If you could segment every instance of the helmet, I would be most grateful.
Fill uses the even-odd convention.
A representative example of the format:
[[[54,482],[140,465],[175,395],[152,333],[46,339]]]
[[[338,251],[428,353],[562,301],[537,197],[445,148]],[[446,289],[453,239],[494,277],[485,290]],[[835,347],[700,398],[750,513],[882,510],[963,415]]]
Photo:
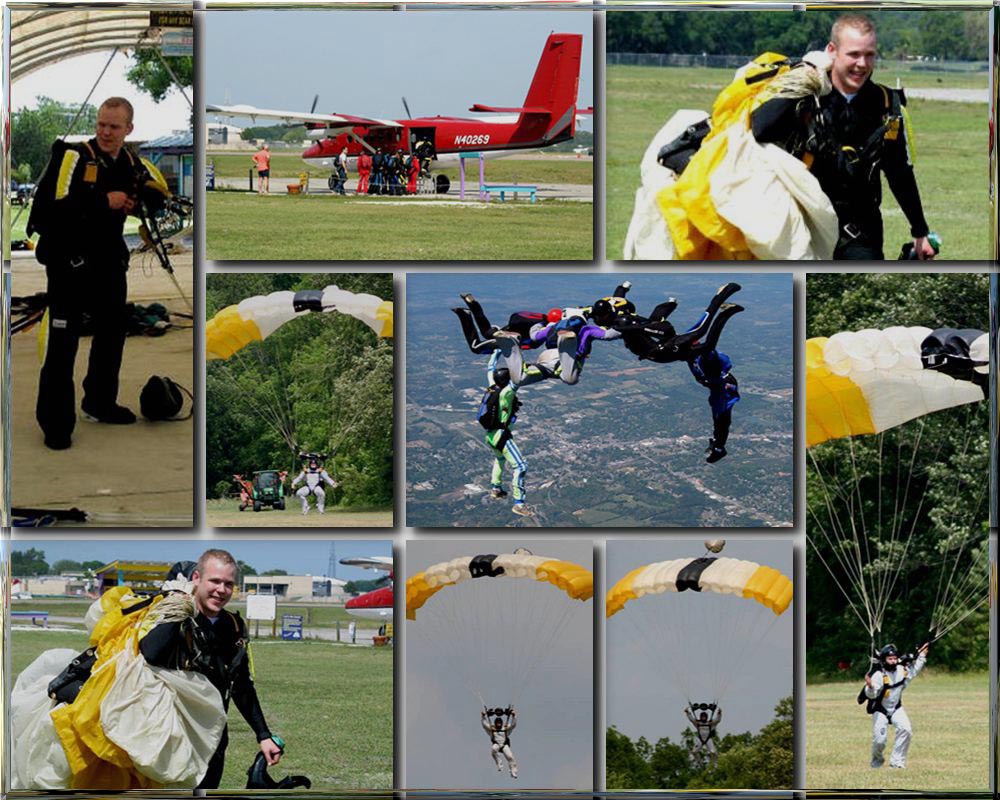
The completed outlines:
[[[511,379],[509,369],[505,368],[498,368],[493,371],[493,379],[496,385],[502,388],[508,385]]]
[[[890,643],[886,645],[879,651],[878,656],[880,662],[884,664],[888,657],[893,656],[899,657],[899,652],[895,645]]]
[[[600,324],[612,321],[615,316],[615,311],[610,301],[606,298],[602,298],[594,303],[591,310],[591,317]]]
[[[585,317],[584,309],[577,307],[569,308],[564,310],[563,317],[567,319],[575,317],[582,319],[586,318]]]
[[[549,323],[553,323],[557,322],[561,320],[563,315],[562,309],[557,308],[553,308],[548,311],[546,315],[546,319]]]

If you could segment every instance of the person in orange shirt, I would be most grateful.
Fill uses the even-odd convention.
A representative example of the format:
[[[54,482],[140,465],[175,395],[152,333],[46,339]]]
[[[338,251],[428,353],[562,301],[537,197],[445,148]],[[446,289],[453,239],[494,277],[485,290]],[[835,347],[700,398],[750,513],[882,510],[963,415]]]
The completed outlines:
[[[265,194],[269,193],[269,175],[270,159],[269,146],[265,143],[261,149],[252,156],[252,160],[258,173],[258,194]]]
[[[407,159],[408,177],[407,193],[414,195],[417,193],[417,183],[420,172],[420,165],[419,161],[415,155],[411,154]]]
[[[367,194],[369,191],[369,182],[372,166],[372,159],[366,150],[362,150],[358,157],[357,163],[358,167],[359,180],[356,194]]]

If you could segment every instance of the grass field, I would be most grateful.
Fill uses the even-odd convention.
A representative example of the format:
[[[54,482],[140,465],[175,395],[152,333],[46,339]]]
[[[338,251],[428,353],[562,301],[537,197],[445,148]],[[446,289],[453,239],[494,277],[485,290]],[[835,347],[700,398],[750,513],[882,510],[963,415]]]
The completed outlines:
[[[369,527],[393,527],[393,509],[363,510],[328,508],[323,515],[318,514],[313,506],[308,515],[302,515],[300,502],[295,498],[287,498],[284,512],[269,507],[255,513],[251,508],[240,513],[236,499],[217,500],[206,500],[206,522],[211,527]]]
[[[486,161],[485,176],[487,182],[562,183],[585,185],[593,185],[593,160],[588,158],[563,157],[550,158],[539,157],[525,158],[506,158]],[[271,165],[271,191],[284,191],[284,183],[296,181],[301,172],[308,171],[312,178],[325,178],[327,174],[307,166],[298,153],[290,154],[272,154]],[[207,155],[207,162],[214,162],[217,178],[247,178],[250,155],[231,153],[220,153]],[[457,187],[459,167],[455,165],[446,167],[434,167],[434,173],[446,174]],[[467,180],[471,180],[475,186],[478,181],[478,161],[469,161],[466,165]],[[358,174],[351,172],[348,179],[356,179]]]
[[[593,204],[552,200],[532,204],[528,202],[489,203],[367,197],[333,197],[326,195],[260,197],[254,193],[212,192],[207,194],[206,256],[212,260],[590,260],[593,253]]]
[[[806,694],[806,786],[811,789],[904,789],[926,791],[987,791],[989,786],[989,681],[987,673],[952,675],[929,671],[920,675],[905,692],[904,701],[914,732],[906,770],[874,769],[869,768],[871,732],[871,719],[855,701],[861,683],[808,684]],[[889,747],[893,741],[894,731],[890,731]]]
[[[987,105],[910,99],[907,105],[914,125],[917,155],[915,169],[928,225],[943,238],[941,258],[987,260],[990,254],[987,135]],[[610,66],[607,70],[607,258],[620,261],[639,179],[638,167],[646,147],[658,129],[675,111],[685,108],[708,110],[716,95],[731,79],[731,70],[703,68],[669,68]],[[925,73],[908,71],[903,76],[903,87],[964,88],[988,88],[988,74]],[[909,226],[886,185],[884,189],[883,211],[886,258],[895,259],[899,247],[909,239]],[[897,72],[889,70],[875,72],[878,81],[894,86]]]
[[[392,648],[353,647],[317,641],[292,642],[265,640],[252,644],[257,689],[269,728],[287,742],[286,756],[280,765],[271,769],[272,777],[280,778],[288,774],[304,774],[312,780],[314,789],[386,789],[392,787],[393,727]],[[17,631],[11,636],[11,662],[15,678],[42,650],[64,647],[82,651],[87,645],[86,635],[55,631]],[[257,750],[254,735],[234,708],[229,715],[230,739],[221,789],[242,789],[246,783],[246,773]]]

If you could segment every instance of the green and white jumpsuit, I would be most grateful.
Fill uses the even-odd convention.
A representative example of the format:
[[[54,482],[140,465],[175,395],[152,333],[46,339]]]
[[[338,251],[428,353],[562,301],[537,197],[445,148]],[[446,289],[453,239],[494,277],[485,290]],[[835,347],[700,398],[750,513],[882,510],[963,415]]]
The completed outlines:
[[[514,413],[514,402],[516,395],[516,388],[510,383],[501,390],[499,398],[500,422],[502,427],[487,431],[484,439],[493,452],[494,458],[491,479],[491,488],[502,488],[502,482],[504,466],[509,463],[513,470],[513,482],[512,491],[515,504],[525,503],[525,476],[527,469],[527,464],[512,437],[510,427],[516,420]]]

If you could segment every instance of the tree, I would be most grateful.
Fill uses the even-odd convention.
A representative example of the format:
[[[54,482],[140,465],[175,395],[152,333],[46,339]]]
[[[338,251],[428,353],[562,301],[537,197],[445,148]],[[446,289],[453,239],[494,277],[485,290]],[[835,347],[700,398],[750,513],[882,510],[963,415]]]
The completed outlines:
[[[176,84],[168,71],[164,66],[158,53],[153,49],[138,49],[133,55],[133,65],[126,74],[128,81],[147,94],[157,103],[161,102]],[[193,76],[193,56],[178,56],[165,58],[181,86],[187,88],[192,86]]]
[[[11,156],[14,167],[23,180],[38,179],[49,160],[53,141],[69,132],[69,127],[80,107],[43,96],[38,98],[36,108],[17,111],[12,115],[11,138]],[[96,127],[97,107],[87,104],[71,132],[84,132],[92,134]]]
[[[377,578],[372,580],[361,580],[347,581],[343,588],[346,594],[354,595],[363,594],[375,590],[378,586],[380,582]]]
[[[57,575],[67,572],[79,572],[83,570],[83,567],[81,563],[70,559],[60,559],[50,566],[50,574]]]
[[[287,571],[283,569],[270,569],[259,574],[263,577],[268,576],[284,576],[289,575]]]
[[[243,561],[238,559],[237,562],[237,571],[240,576],[256,575],[258,574],[255,568]]]
[[[31,548],[25,551],[14,550],[11,555],[11,571],[14,576],[25,577],[45,575],[49,573],[49,566],[45,559],[44,551]]]

